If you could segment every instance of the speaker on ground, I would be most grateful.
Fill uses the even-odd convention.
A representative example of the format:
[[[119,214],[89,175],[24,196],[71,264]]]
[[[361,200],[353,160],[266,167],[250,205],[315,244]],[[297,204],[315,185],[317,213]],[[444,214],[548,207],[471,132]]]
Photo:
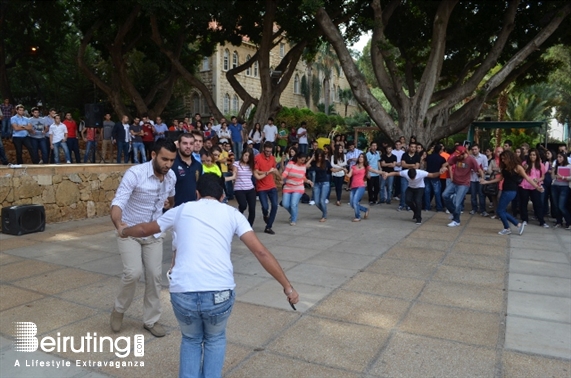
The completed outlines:
[[[20,235],[38,232],[43,232],[45,229],[45,210],[43,205],[29,204],[31,205],[21,205],[6,207],[2,208],[1,214],[2,218],[2,232],[6,234],[16,235]]]

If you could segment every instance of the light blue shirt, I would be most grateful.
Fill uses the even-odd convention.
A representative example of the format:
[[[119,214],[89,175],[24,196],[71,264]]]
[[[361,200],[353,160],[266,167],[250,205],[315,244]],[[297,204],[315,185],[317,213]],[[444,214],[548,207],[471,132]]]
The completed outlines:
[[[369,151],[366,155],[369,166],[373,168],[374,169],[378,170],[379,168],[380,153],[377,150],[373,155],[373,153]],[[377,177],[380,175],[379,174],[372,172],[370,172],[370,176],[373,177]]]
[[[155,135],[155,141],[159,140],[157,139],[165,138],[168,131],[168,127],[163,123],[159,124],[157,124],[155,125],[155,129],[157,133],[157,135]],[[159,135],[158,133],[164,133],[163,135]]]
[[[26,127],[29,123],[29,122],[28,118],[18,115],[14,115],[16,116],[11,117],[11,126],[12,124],[16,124],[19,126]],[[29,134],[27,130],[19,130],[17,131],[13,130],[12,136],[15,137],[27,137]]]

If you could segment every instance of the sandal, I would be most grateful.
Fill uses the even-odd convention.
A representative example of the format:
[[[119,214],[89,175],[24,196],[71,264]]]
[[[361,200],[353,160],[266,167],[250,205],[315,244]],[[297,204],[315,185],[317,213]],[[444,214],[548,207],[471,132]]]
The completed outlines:
[[[367,210],[364,215],[364,219],[368,219],[369,214],[369,210]]]
[[[321,218],[319,222],[326,222],[326,218]]]
[[[341,206],[341,202],[339,201],[337,201],[336,204],[336,206]]]
[[[359,222],[362,220],[358,218],[356,218],[351,221],[353,222]]]

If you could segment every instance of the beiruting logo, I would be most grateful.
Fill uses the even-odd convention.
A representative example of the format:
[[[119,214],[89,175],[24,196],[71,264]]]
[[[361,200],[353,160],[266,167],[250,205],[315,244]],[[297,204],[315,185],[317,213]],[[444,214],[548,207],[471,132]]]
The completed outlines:
[[[14,350],[18,352],[30,353],[35,352],[39,349],[46,353],[55,352],[59,353],[63,352],[82,353],[113,353],[119,358],[123,359],[129,356],[131,352],[131,347],[133,344],[133,357],[144,357],[144,336],[141,334],[137,334],[132,337],[121,336],[113,338],[108,336],[98,336],[95,331],[92,335],[89,331],[83,336],[78,337],[72,336],[62,336],[58,331],[56,337],[46,336],[40,339],[36,337],[38,329],[35,323],[31,322],[14,322]],[[135,361],[135,363],[123,361],[99,361],[87,360],[89,361],[76,360],[75,366],[112,366],[116,367],[127,366],[144,366],[144,361]],[[26,359],[26,366],[51,366],[40,364],[35,359],[31,365]],[[63,366],[71,366],[68,360]],[[17,359],[15,366],[20,366],[19,361]]]

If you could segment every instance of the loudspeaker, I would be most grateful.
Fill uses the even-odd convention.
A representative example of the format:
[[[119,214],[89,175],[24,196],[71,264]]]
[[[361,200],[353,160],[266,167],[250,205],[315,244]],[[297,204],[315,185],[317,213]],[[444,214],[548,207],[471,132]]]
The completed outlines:
[[[104,110],[104,105],[100,103],[93,104],[85,104],[85,127],[96,127],[100,128],[103,126]]]
[[[16,235],[20,235],[37,232],[43,232],[45,229],[45,211],[44,206],[32,204],[30,205],[21,205],[2,208],[1,214],[2,218],[2,232],[6,234]]]

